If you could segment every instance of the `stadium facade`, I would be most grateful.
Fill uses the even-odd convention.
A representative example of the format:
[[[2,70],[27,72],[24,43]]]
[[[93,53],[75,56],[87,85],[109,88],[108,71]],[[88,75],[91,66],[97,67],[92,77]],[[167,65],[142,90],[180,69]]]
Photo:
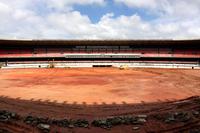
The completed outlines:
[[[199,68],[200,64],[200,40],[66,40],[4,40],[0,40],[0,60],[2,67],[6,68],[19,67],[47,67],[52,64],[57,67],[101,67],[108,66],[106,67],[114,66],[119,67],[125,65],[129,67],[153,67],[186,68]]]

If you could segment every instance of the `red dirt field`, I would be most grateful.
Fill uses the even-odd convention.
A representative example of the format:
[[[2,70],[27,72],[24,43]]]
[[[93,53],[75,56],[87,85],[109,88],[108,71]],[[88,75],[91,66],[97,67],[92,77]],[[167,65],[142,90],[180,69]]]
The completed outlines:
[[[56,101],[60,103],[75,103],[80,104],[84,103],[89,104],[100,104],[104,103],[109,104],[114,103],[118,104],[123,103],[130,103],[151,102],[171,100],[178,99],[182,99],[196,95],[200,95],[200,70],[191,70],[169,69],[139,69],[121,70],[113,68],[78,68],[76,69],[6,69],[0,70],[0,95],[5,96],[11,98],[19,98],[27,100],[31,100],[30,99],[46,101],[47,100],[52,101]]]
[[[60,119],[66,118],[79,119],[86,119],[91,122],[93,120],[99,118],[104,118],[109,116],[132,115],[145,114],[150,117],[145,125],[140,126],[140,130],[135,131],[131,130],[133,126],[127,125],[118,126],[113,128],[108,131],[104,129],[93,127],[88,129],[78,128],[73,129],[59,128],[55,126],[51,127],[51,133],[76,132],[113,132],[111,133],[132,132],[150,133],[163,132],[189,132],[190,129],[198,128],[200,125],[200,118],[196,117],[186,123],[176,123],[171,125],[155,120],[154,115],[158,116],[167,113],[173,113],[179,111],[185,111],[191,114],[194,110],[200,112],[200,98],[198,97],[187,99],[186,98],[200,95],[200,70],[178,69],[138,69],[120,70],[116,68],[77,68],[75,69],[0,69],[0,110],[6,110],[13,111],[19,114],[23,117],[30,115],[41,117],[55,118]],[[36,128],[25,124],[21,121],[18,122],[0,123],[0,132],[6,131],[19,133],[24,132],[39,132]],[[185,98],[186,100],[178,101]]]

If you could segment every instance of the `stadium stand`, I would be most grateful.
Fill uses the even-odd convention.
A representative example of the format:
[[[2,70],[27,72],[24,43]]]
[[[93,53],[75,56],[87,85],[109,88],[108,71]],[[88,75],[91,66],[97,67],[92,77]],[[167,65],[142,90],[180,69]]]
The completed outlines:
[[[64,62],[75,61],[105,61],[109,62],[118,61],[124,61],[141,62],[139,61],[148,62],[170,62],[170,63],[182,61],[183,62],[189,62],[200,63],[200,45],[198,45],[200,40],[173,41],[173,40],[143,40],[138,41],[134,40],[122,40],[100,41],[96,40],[90,41],[85,40],[57,41],[49,40],[51,41],[45,40],[30,40],[25,41],[15,40],[0,40],[0,62],[19,62],[23,61],[26,62],[31,62],[42,61],[46,62],[50,60],[61,61],[59,62],[66,61]]]

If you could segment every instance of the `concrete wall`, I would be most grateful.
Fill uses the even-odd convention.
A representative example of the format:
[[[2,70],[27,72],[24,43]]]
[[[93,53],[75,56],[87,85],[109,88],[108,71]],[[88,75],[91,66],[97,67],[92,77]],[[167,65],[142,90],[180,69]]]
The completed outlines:
[[[90,62],[92,63],[85,62],[87,63],[81,62],[75,62],[73,63],[55,63],[52,65],[56,68],[74,68],[89,67],[93,67],[93,65],[100,65],[98,66],[105,65],[112,65],[113,67],[117,67],[126,66],[132,68],[177,68],[196,69],[200,69],[200,65],[198,64],[191,64],[171,63],[144,63],[139,62],[133,63],[113,62],[115,63],[109,62]],[[32,64],[8,64],[7,66],[3,66],[2,69],[17,68],[49,68],[50,66],[50,64],[46,63],[36,63]]]

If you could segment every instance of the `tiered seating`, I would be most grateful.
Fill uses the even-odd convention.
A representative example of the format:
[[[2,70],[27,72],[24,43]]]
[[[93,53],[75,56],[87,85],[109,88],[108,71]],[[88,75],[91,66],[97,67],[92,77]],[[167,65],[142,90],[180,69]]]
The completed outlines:
[[[161,48],[159,49],[159,53],[158,57],[173,57],[173,54],[172,49],[165,48]]]
[[[17,49],[19,50],[11,49],[1,49],[0,52],[0,56],[1,58],[10,57],[31,57],[32,56],[32,52],[31,49]]]
[[[200,58],[200,50],[192,49],[182,49],[177,48],[172,50],[173,49],[165,48],[135,48],[131,49],[123,48],[120,49],[116,48],[98,48],[89,48],[91,49],[77,48],[72,49],[70,48],[33,48],[23,48],[17,49],[12,48],[14,49],[0,49],[0,58],[13,57],[62,57],[65,55],[63,54],[74,53],[98,53],[124,53],[141,54],[142,57],[168,57],[187,58]]]
[[[144,57],[158,57],[159,56],[158,53],[158,49],[149,48],[147,49],[142,49],[141,52]]]
[[[199,50],[195,50],[185,49],[186,50],[175,49],[174,52],[173,57],[177,57],[188,58],[200,58],[200,51]]]

